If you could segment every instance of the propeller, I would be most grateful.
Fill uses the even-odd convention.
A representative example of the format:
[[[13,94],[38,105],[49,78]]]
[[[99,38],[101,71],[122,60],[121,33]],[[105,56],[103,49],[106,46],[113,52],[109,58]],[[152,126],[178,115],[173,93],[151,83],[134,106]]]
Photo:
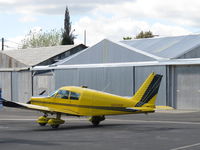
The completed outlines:
[[[46,91],[47,90],[43,90],[39,95],[43,95]]]

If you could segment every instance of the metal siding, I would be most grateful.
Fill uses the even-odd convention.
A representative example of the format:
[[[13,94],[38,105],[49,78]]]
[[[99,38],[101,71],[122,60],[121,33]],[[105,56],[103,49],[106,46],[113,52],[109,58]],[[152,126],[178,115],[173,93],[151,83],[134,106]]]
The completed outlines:
[[[88,88],[94,89],[102,91],[120,95],[123,96],[132,96],[134,91],[133,86],[133,67],[117,67],[115,68],[106,68],[78,69],[59,70],[55,70],[55,78],[56,88],[58,88],[62,86],[80,86],[84,85],[89,87]]]
[[[77,69],[69,69],[65,70],[55,70],[55,89],[57,89],[63,86],[73,86],[71,85],[77,86],[78,84]]]
[[[89,69],[85,68],[87,69],[79,69],[79,86],[86,85],[84,86],[88,86],[88,88],[95,89],[95,90],[106,91],[103,89],[107,87],[105,87],[106,82],[105,77],[107,73],[106,68],[97,68]]]
[[[55,90],[55,83],[53,74],[39,74],[41,75],[37,75],[33,77],[33,94],[34,96],[38,96],[41,92],[45,90],[46,92],[42,95],[48,95]]]
[[[142,67],[135,67],[135,86],[136,92],[137,90],[148,76],[149,74],[153,72],[163,75],[162,81],[160,86],[157,99],[156,104],[159,105],[166,105],[166,66],[146,66]]]
[[[19,84],[18,89],[19,87],[18,93],[19,91],[18,96],[18,100],[21,102],[27,102],[30,98],[32,95],[32,73],[28,71],[21,71],[20,73],[19,71],[18,78],[18,86]]]
[[[11,100],[11,72],[0,72],[0,88],[2,88],[2,98],[9,100]]]
[[[18,86],[19,88],[18,76],[19,72],[12,72],[12,101],[19,101],[18,97],[19,93],[19,89]]]
[[[200,67],[199,65],[193,66],[189,65],[187,66],[176,66],[175,69],[175,93],[176,91],[175,96],[177,104],[177,108],[180,109],[200,109],[200,71]]]
[[[133,67],[118,67],[114,68],[102,68],[84,69],[80,69],[79,80],[80,85],[85,85],[89,87],[90,88],[119,95],[124,96],[132,96],[133,94],[134,89],[133,88]]]
[[[167,66],[167,81],[166,79],[167,87],[166,91],[167,93],[167,105],[169,106],[173,106],[171,107],[175,108],[178,106],[176,106],[175,91],[175,80],[174,82],[175,77],[174,79],[175,73],[175,66]]]
[[[133,96],[134,91],[133,84],[134,86],[133,75],[133,67],[122,67],[120,68],[109,68],[109,77],[107,83],[111,82],[110,83],[110,86],[107,88],[109,93],[111,93],[123,96]]]

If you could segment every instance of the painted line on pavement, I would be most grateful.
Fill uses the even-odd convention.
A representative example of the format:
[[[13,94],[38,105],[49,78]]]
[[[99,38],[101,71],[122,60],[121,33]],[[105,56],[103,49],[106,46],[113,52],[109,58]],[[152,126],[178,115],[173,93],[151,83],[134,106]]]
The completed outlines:
[[[170,121],[154,121],[150,120],[152,121],[144,120],[130,120],[116,119],[106,119],[109,120],[121,122],[137,122],[152,123],[162,123],[177,124],[187,124],[200,125],[200,122],[184,122]]]
[[[198,146],[200,145],[200,143],[195,143],[197,144],[188,145],[184,146],[171,149],[172,150],[180,150],[193,147]]]

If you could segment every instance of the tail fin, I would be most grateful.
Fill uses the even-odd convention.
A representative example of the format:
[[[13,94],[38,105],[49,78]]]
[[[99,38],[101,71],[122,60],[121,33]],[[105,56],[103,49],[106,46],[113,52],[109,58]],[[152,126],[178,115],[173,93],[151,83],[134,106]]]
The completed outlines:
[[[155,101],[158,94],[158,92],[160,85],[162,77],[163,76],[158,74],[152,73],[151,73],[136,93],[131,99],[133,99],[136,103],[135,102],[135,107],[150,107],[154,108],[155,106]]]

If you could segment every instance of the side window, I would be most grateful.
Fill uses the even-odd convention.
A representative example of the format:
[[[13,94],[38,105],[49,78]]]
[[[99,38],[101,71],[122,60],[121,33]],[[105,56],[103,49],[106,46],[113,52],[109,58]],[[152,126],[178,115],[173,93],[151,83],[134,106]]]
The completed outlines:
[[[58,94],[54,97],[65,99],[68,99],[69,95],[69,91],[63,90],[60,90],[56,93]]]
[[[71,92],[70,97],[71,100],[79,100],[80,94],[79,93]]]

